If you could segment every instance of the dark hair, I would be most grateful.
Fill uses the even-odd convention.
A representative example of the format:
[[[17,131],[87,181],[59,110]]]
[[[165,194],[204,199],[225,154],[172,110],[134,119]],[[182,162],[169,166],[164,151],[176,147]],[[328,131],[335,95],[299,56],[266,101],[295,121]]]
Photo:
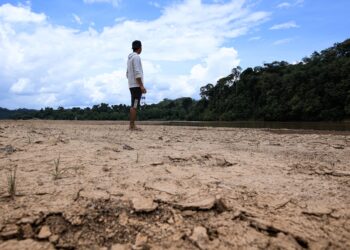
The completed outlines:
[[[133,51],[135,51],[142,47],[141,41],[137,40],[136,40],[132,42],[132,47]]]

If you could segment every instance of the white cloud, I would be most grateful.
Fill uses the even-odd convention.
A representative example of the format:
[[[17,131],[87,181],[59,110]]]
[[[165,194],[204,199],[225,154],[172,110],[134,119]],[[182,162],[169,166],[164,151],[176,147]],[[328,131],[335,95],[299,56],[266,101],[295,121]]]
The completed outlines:
[[[283,2],[277,5],[277,8],[285,8],[298,7],[303,6],[304,0],[296,0],[292,2]]]
[[[107,3],[111,4],[116,7],[120,4],[121,0],[83,0],[85,4],[86,3],[90,4],[95,3]]]
[[[194,65],[192,68],[189,76],[182,76],[177,81],[180,85],[172,84],[174,91],[181,91],[182,88],[186,88],[185,89],[186,96],[192,96],[199,93],[199,88],[204,85],[208,83],[215,84],[218,79],[225,76],[229,74],[233,68],[238,66],[240,61],[238,58],[238,54],[236,50],[232,48],[227,48],[223,47],[214,52],[207,57],[202,63]]]
[[[190,78],[193,79],[200,80],[203,84],[203,81],[208,81],[212,82],[216,80],[220,77],[226,76],[230,72],[232,68],[238,66],[239,64],[238,54],[236,50],[232,48],[220,48],[219,50],[211,54],[205,59],[203,63],[194,66],[191,71]]]
[[[30,79],[24,78],[20,78],[17,82],[12,85],[10,89],[11,92],[17,94],[24,94],[30,90]]]
[[[31,12],[29,8],[25,6],[19,7],[14,6],[10,4],[5,4],[1,6],[0,11],[0,21],[6,23],[40,23],[46,20],[46,15],[41,13],[39,14]]]
[[[271,27],[270,30],[277,30],[284,29],[297,28],[299,27],[296,23],[295,21],[289,21],[289,22],[278,24]]]
[[[200,87],[206,85],[207,83],[211,83],[215,84],[218,79],[229,74],[233,68],[239,65],[238,53],[235,49],[222,47],[218,49],[210,54],[200,62],[192,67],[189,74],[185,75],[178,75],[174,76],[168,75],[160,75],[159,82],[155,85],[151,86],[150,97],[152,99],[159,99],[168,98],[172,99],[180,97],[190,97],[199,98],[199,91]]]
[[[126,19],[127,21],[126,17],[118,17],[119,18],[115,18],[114,22],[115,20],[116,23],[125,21]]]
[[[290,38],[285,38],[287,39],[281,39],[274,42],[273,45],[280,45],[289,43],[294,39]]]
[[[293,5],[292,4],[288,2],[284,2],[279,4],[278,3],[277,8],[289,8]]]
[[[245,0],[235,0],[222,4],[204,4],[198,0],[188,0],[164,8],[161,16],[155,20],[145,21],[121,20],[99,31],[91,27],[83,31],[63,26],[55,26],[45,15],[32,12],[29,7],[6,5],[0,5],[0,13],[6,13],[6,19],[0,14],[0,106],[15,108],[23,106],[38,108],[48,105],[55,107],[62,106],[87,106],[102,102],[113,104],[120,103],[129,103],[129,93],[125,76],[125,67],[127,55],[131,50],[131,41],[139,39],[144,43],[142,57],[145,75],[145,84],[148,89],[147,103],[157,102],[164,98],[171,98],[183,96],[198,96],[199,88],[208,82],[214,83],[219,77],[229,74],[231,69],[239,63],[237,52],[232,48],[226,48],[222,45],[229,40],[245,34],[252,28],[265,21],[269,14],[264,12],[253,12],[244,6]],[[23,31],[23,26],[12,20],[21,20],[28,28]],[[168,64],[178,65],[181,70],[169,68]]]
[[[74,20],[77,24],[82,25],[83,23],[80,17],[77,15],[73,13],[72,15],[73,15]]]

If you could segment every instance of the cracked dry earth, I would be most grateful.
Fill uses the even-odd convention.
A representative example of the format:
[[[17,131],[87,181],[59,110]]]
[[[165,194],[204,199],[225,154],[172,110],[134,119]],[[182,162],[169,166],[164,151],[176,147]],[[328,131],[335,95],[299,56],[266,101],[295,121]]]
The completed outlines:
[[[119,122],[39,121],[0,121],[0,249],[325,249],[350,249],[350,133],[283,130],[228,128],[180,127],[143,125],[144,131],[131,132],[127,130],[127,124]],[[8,192],[8,176],[13,173],[16,168],[16,194],[12,198]]]

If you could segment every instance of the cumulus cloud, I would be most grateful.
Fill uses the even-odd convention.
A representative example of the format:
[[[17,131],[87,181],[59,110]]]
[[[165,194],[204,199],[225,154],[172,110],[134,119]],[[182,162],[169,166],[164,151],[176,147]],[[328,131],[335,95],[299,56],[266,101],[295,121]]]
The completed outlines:
[[[129,95],[125,73],[127,55],[131,50],[131,42],[136,39],[142,40],[144,49],[142,55],[146,85],[148,89],[147,103],[157,102],[164,98],[174,98],[184,96],[198,97],[199,88],[208,82],[214,83],[219,77],[229,74],[231,69],[239,63],[237,51],[223,46],[226,41],[245,34],[252,28],[266,20],[268,13],[262,12],[254,12],[247,8],[244,0],[233,0],[227,3],[205,4],[198,0],[189,0],[165,7],[159,18],[147,21],[122,20],[98,31],[91,27],[83,31],[63,26],[58,26],[51,23],[45,14],[32,12],[27,6],[0,5],[0,106],[15,108],[22,107],[38,108],[48,105],[55,107],[62,106],[87,106],[102,102],[113,104],[120,103],[129,103]],[[181,72],[175,72],[168,64],[175,65],[175,68],[182,68]]]
[[[295,21],[289,21],[289,22],[278,24],[271,27],[270,30],[277,30],[284,29],[297,28],[299,27],[296,23]]]
[[[1,23],[40,23],[46,20],[46,15],[42,13],[36,14],[38,13],[34,13],[29,9],[30,8],[25,6],[19,7],[14,6],[10,4],[5,4],[1,6],[0,11],[0,19]]]
[[[181,91],[181,89],[184,89],[187,96],[192,96],[196,94],[199,95],[198,89],[202,86],[208,83],[212,83],[215,84],[217,79],[225,76],[229,74],[233,68],[238,66],[240,61],[236,50],[232,48],[226,48],[224,47],[219,49],[211,54],[200,63],[193,66],[188,76],[180,76],[180,79],[177,80],[177,82],[182,82],[183,85],[172,84],[172,89],[175,91]]]

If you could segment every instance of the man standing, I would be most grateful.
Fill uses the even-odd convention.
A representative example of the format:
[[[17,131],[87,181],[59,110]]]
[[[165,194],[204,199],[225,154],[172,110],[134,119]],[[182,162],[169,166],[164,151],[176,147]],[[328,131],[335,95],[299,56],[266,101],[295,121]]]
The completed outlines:
[[[132,47],[133,53],[129,54],[127,64],[127,70],[126,75],[128,79],[128,82],[131,95],[130,121],[130,130],[136,130],[138,129],[135,124],[136,117],[137,113],[137,110],[140,105],[141,96],[147,92],[143,84],[143,72],[141,60],[140,55],[142,51],[142,45],[140,41],[136,40],[132,42]]]

